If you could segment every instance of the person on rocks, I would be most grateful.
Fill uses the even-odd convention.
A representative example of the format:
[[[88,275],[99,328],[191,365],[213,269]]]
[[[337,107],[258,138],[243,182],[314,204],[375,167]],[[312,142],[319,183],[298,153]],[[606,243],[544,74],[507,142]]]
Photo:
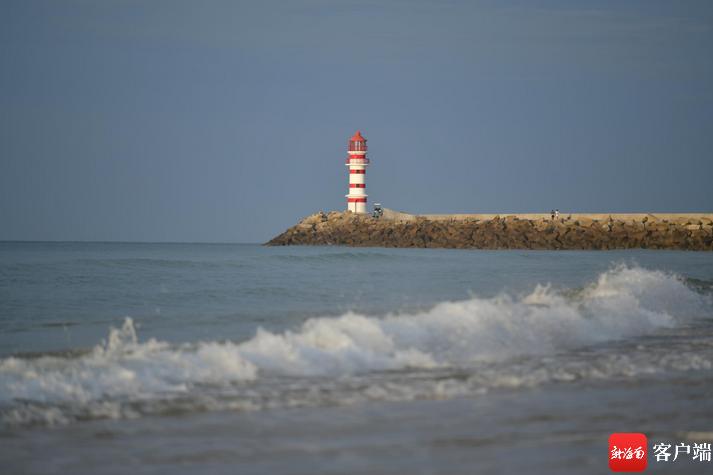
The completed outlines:
[[[556,209],[554,213],[554,217],[555,219],[559,219],[559,216],[560,214],[558,209]]]

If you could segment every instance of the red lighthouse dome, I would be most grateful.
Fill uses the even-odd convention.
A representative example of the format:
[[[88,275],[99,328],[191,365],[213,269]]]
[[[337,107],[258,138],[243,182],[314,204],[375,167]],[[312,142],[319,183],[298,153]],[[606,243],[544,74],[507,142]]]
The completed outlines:
[[[350,138],[349,142],[348,151],[366,151],[367,149],[366,140],[361,134],[359,130]]]

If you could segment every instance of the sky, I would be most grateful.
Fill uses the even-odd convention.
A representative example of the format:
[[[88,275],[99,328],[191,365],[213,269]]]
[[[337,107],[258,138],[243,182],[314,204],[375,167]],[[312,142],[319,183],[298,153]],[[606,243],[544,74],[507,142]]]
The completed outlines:
[[[345,209],[349,178],[345,164],[347,140],[358,128],[368,138],[370,164],[365,181],[370,203],[412,213],[575,212],[713,212],[713,1],[590,1],[322,0],[264,1],[0,0],[0,240],[61,240],[211,242],[264,242],[313,212]]]

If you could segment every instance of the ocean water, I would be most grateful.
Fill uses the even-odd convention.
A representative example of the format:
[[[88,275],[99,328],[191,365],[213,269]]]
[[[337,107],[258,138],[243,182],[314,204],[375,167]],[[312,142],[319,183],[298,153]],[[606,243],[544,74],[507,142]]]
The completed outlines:
[[[713,437],[713,253],[661,251],[571,252],[302,247],[210,244],[0,243],[0,464],[3,473],[399,473],[607,473],[607,438],[613,432],[645,432],[651,439],[671,443],[710,442]],[[713,467],[684,460],[666,464],[649,461],[649,470],[661,473],[705,473]]]

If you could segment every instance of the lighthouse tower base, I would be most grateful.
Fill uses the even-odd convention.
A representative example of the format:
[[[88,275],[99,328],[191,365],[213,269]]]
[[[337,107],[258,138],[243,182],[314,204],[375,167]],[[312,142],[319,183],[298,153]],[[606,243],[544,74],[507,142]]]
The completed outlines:
[[[366,200],[362,201],[348,201],[348,203],[347,210],[356,213],[364,214],[368,212],[367,209],[367,205]],[[349,199],[348,196],[347,194],[347,198]]]

